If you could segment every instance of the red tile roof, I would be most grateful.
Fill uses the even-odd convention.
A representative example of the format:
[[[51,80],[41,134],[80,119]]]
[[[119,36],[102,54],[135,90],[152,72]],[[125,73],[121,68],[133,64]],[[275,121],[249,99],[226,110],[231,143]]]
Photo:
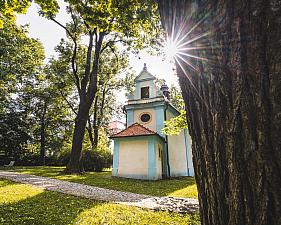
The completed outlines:
[[[134,123],[127,128],[116,134],[111,136],[111,138],[127,137],[138,136],[159,135],[158,136],[160,135],[138,123]]]

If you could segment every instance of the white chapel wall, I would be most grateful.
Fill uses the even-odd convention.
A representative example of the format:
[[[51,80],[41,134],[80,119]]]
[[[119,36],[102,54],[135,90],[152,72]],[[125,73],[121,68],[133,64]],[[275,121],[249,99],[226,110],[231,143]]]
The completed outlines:
[[[187,175],[187,162],[186,155],[185,140],[184,133],[182,130],[179,135],[176,135],[168,136],[168,146],[170,170],[170,175],[173,176],[182,176]],[[171,113],[172,112],[167,111],[167,120],[173,117],[175,116]]]
[[[132,141],[121,141],[119,147],[119,161],[118,176],[121,176],[131,178],[141,178],[141,176],[145,176],[143,178],[147,177],[148,173],[148,144],[147,140],[134,140]]]

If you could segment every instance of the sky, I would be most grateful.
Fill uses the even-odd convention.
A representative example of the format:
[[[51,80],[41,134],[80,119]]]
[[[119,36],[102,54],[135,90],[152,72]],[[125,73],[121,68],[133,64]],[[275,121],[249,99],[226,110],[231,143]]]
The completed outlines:
[[[22,15],[18,15],[17,19],[17,23],[22,25],[29,24],[29,36],[38,39],[43,43],[45,50],[47,60],[51,55],[56,55],[54,47],[59,44],[61,38],[66,38],[65,31],[53,22],[39,16],[37,12],[39,7],[33,3],[26,13]],[[147,65],[148,71],[157,77],[165,80],[169,86],[172,84],[177,84],[177,78],[173,71],[172,67],[172,63],[167,60],[163,60],[163,58],[158,56],[151,56],[143,50],[138,56],[130,55],[130,64],[136,72],[137,76],[143,68],[144,63],[148,64]],[[60,4],[61,8],[60,13],[56,16],[57,20],[61,22],[68,21],[69,18],[64,9],[66,5]]]

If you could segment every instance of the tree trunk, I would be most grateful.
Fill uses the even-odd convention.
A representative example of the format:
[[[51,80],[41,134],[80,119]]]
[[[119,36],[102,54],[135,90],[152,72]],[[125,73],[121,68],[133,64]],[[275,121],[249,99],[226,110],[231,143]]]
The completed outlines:
[[[102,44],[106,33],[102,32],[98,35],[96,28],[94,32],[89,32],[89,36],[90,35],[86,61],[85,72],[80,84],[80,79],[77,75],[76,69],[73,69],[74,76],[76,77],[80,101],[77,115],[75,119],[75,124],[72,142],[72,146],[70,160],[64,172],[67,174],[79,174],[84,172],[82,161],[82,146],[84,138],[86,126],[87,122],[89,118],[89,112],[96,95],[97,89],[97,80],[100,56]],[[92,57],[93,33],[95,33],[96,39],[95,44],[94,59],[91,65]],[[90,69],[92,64],[92,70]]]
[[[176,58],[176,69],[186,107],[188,124],[192,140],[193,161],[199,196],[201,221],[203,225],[235,225],[242,224],[257,225],[281,225],[281,143],[280,139],[281,131],[281,94],[280,89],[281,81],[280,77],[281,69],[281,23],[281,6],[275,1],[260,0],[220,1],[160,0],[158,4],[162,23],[168,35],[178,42],[179,52]]]
[[[98,145],[99,131],[98,127],[94,127],[94,139],[92,140],[94,140],[93,144],[93,148],[96,150]]]
[[[92,129],[91,121],[92,120],[88,119],[88,127],[86,127],[88,132],[89,139],[91,143],[92,148],[93,150],[94,143],[94,139],[92,133],[93,132]]]
[[[93,129],[94,133],[93,142],[93,146],[92,146],[94,150],[96,150],[98,142],[98,103],[99,97],[98,94],[95,98],[94,108]]]
[[[47,109],[47,104],[48,103],[44,102],[42,116],[41,114],[40,125],[40,163],[41,165],[45,165],[46,151],[46,140],[45,123],[45,117]]]
[[[91,105],[90,103],[80,102],[80,103],[77,115],[75,119],[75,124],[72,142],[72,147],[71,151],[70,160],[66,167],[65,172],[67,174],[79,174],[83,172],[84,172],[83,164],[81,158],[82,160],[82,148],[87,121],[89,116],[89,112]]]

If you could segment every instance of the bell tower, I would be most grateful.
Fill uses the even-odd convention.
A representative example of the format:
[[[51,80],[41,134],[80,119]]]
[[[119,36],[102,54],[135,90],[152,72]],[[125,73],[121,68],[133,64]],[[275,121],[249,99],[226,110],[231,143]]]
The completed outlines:
[[[156,79],[157,78],[148,72],[146,64],[145,63],[143,69],[140,73],[135,79],[135,89],[133,93],[128,96],[128,103],[125,107],[127,114],[127,127],[135,123],[139,123],[156,132],[163,128],[164,124],[163,123],[164,116],[160,120],[158,117],[164,112],[160,113],[159,112],[158,106],[165,104],[165,98],[162,91],[158,89],[155,83]],[[161,120],[162,125],[158,124],[158,130],[157,127],[157,119],[159,124]]]

